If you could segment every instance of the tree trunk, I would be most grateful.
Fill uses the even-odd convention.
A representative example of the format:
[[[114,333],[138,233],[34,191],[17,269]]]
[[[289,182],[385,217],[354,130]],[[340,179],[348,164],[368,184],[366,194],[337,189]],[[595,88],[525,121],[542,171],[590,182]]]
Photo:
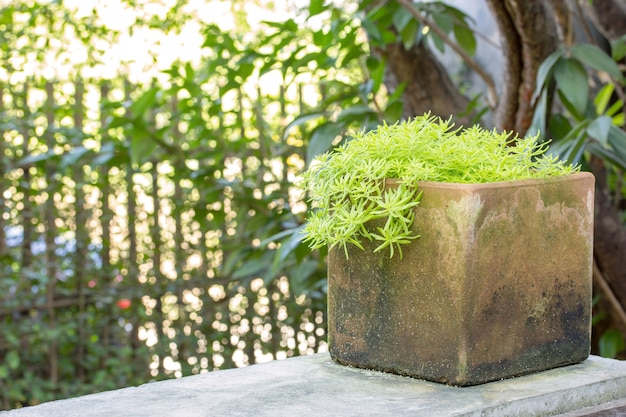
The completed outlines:
[[[501,130],[512,130],[523,136],[531,123],[534,110],[533,103],[531,99],[535,90],[537,71],[544,59],[558,47],[557,19],[554,10],[544,0],[530,0],[522,2],[515,0],[486,0],[494,16],[500,32],[502,49],[505,61],[504,77],[500,101],[494,115],[495,127]]]
[[[403,118],[409,118],[429,112],[444,118],[466,112],[469,101],[466,97],[462,95],[454,84],[443,66],[423,42],[420,42],[407,51],[401,43],[389,44],[383,49],[377,49],[377,53],[385,58],[387,62],[385,77],[385,84],[389,91],[394,91],[401,83],[408,83],[403,95],[404,106]],[[459,123],[466,123],[468,119],[462,119]]]

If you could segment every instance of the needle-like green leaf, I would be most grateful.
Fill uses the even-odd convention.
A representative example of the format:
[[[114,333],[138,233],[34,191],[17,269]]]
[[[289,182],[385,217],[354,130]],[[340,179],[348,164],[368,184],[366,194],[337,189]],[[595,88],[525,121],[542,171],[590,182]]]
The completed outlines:
[[[375,251],[389,248],[391,257],[397,252],[402,256],[401,246],[419,237],[413,228],[414,210],[418,210],[422,194],[418,189],[418,181],[431,181],[461,183],[480,183],[565,175],[579,169],[545,154],[548,145],[538,142],[538,137],[516,138],[505,132],[487,131],[477,126],[462,130],[454,130],[451,122],[426,115],[391,125],[385,124],[372,131],[356,134],[351,141],[315,158],[300,185],[309,191],[311,206],[315,209],[304,229],[305,239],[313,249],[325,246],[343,248],[347,256],[347,245],[351,244],[363,249],[362,239],[380,242]],[[380,219],[376,227],[367,227]]]

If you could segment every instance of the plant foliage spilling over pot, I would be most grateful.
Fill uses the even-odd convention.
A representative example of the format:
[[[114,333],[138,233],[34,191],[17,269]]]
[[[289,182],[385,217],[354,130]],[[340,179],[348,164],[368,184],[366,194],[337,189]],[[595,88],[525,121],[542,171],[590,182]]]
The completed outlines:
[[[304,177],[314,209],[305,231],[311,247],[329,245],[328,264],[328,335],[330,356],[337,362],[352,366],[386,371],[459,386],[474,385],[580,362],[589,356],[591,320],[591,271],[593,247],[593,176],[561,161],[546,152],[547,145],[534,137],[521,138],[476,127],[456,129],[447,121],[427,115],[357,135],[351,141],[316,159]]]
[[[388,250],[391,258],[397,251],[402,258],[402,245],[420,237],[412,228],[414,217],[414,208],[419,205],[422,194],[417,187],[420,181],[456,183],[482,183],[561,176],[578,171],[578,167],[567,164],[547,152],[547,143],[540,143],[538,137],[519,138],[505,132],[488,131],[476,126],[465,129],[457,129],[448,121],[426,115],[391,125],[385,124],[374,130],[357,134],[348,142],[314,159],[304,177],[304,186],[310,193],[310,200],[313,211],[304,230],[305,238],[313,249],[328,245],[329,249],[340,246],[347,255],[347,245],[352,244],[362,249],[363,238],[376,243],[375,252]],[[364,224],[382,218],[374,228],[366,228]],[[394,183],[393,187],[383,186],[391,179]]]

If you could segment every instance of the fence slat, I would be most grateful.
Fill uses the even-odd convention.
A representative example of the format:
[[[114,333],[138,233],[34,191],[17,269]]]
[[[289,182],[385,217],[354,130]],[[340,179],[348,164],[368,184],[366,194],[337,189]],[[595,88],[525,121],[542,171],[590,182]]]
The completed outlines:
[[[87,229],[89,214],[86,206],[85,189],[85,175],[82,164],[78,163],[72,167],[72,174],[75,185],[75,202],[74,206],[75,214],[75,257],[74,274],[76,293],[79,301],[78,312],[78,321],[76,349],[77,355],[77,377],[79,381],[84,381],[86,377],[85,361],[87,336],[86,323],[86,303],[85,298],[86,278],[86,263],[88,259],[87,249],[89,238],[89,234]],[[75,139],[71,146],[76,150],[82,145],[84,110],[83,100],[84,90],[84,83],[79,79],[75,84],[73,118]]]
[[[0,258],[5,258],[8,254],[8,248],[6,238],[6,231],[5,233],[6,222],[4,216],[7,211],[5,198],[4,196],[5,190],[9,188],[8,181],[5,177],[8,171],[8,158],[4,157],[7,145],[4,137],[0,137]],[[6,109],[4,101],[5,88],[3,83],[0,83],[0,120],[4,121],[6,117]],[[0,135],[4,136],[5,132],[3,129],[0,129]]]
[[[21,187],[23,194],[21,217],[22,227],[21,262],[22,286],[29,282],[29,273],[33,261],[32,244],[34,237],[33,212],[31,198],[31,179],[30,164],[24,164],[22,168],[23,172]],[[18,129],[23,139],[22,146],[22,157],[30,155],[29,143],[30,141],[30,130],[27,124],[30,113],[28,105],[28,85],[25,83],[21,95],[14,93],[13,100],[17,107],[22,109],[23,117],[18,124]]]
[[[58,267],[57,269],[56,244],[55,239],[57,235],[57,229],[55,223],[57,215],[54,199],[56,186],[56,182],[54,178],[55,164],[49,159],[46,164],[46,178],[48,197],[45,203],[44,210],[45,238],[44,236],[47,278],[46,293],[46,306],[48,317],[48,325],[51,332],[56,332],[57,326],[55,303],[55,297]],[[45,111],[47,125],[45,133],[45,141],[49,152],[55,148],[55,140],[54,136],[55,122],[54,105],[55,107],[54,92],[54,85],[50,82],[46,82],[45,87],[46,98]],[[59,379],[58,370],[58,343],[55,337],[49,343],[48,352],[50,375],[50,383],[57,384]]]

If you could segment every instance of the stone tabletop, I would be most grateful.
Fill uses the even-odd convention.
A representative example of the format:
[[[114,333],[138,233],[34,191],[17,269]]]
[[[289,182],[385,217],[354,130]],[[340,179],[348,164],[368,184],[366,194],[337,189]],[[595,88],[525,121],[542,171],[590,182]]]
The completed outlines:
[[[36,406],[0,413],[1,417],[144,416],[273,416],[485,416],[553,416],[626,399],[626,362],[592,356],[584,362],[531,375],[464,388],[453,387],[400,376],[342,366],[332,361],[327,353],[322,353],[236,369],[219,371],[173,380],[149,383],[145,385],[46,403]]]

